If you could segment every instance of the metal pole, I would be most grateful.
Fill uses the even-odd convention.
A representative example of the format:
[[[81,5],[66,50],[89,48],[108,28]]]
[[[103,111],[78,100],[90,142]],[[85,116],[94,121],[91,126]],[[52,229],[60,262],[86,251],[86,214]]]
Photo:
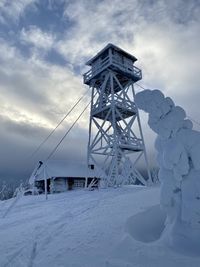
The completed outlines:
[[[87,157],[87,164],[89,168],[90,163],[91,165],[90,158],[90,153],[91,155],[90,150],[91,139],[92,123],[92,112],[94,97],[94,86],[93,84],[91,96],[92,96],[90,111],[90,115],[89,128],[89,138],[88,142]]]
[[[47,200],[48,199],[47,190],[47,181],[46,168],[46,164],[44,164],[44,175],[45,189],[45,199]]]
[[[109,174],[112,176],[113,176],[113,172],[114,170],[114,177],[112,177],[112,180],[115,180],[111,182],[111,177],[109,177],[110,182],[113,183],[110,185],[114,186],[117,185],[119,172],[118,167],[117,157],[119,152],[118,145],[118,140],[116,123],[116,113],[115,100],[114,96],[115,94],[113,80],[113,74],[114,73],[110,72],[110,82],[112,98],[111,106],[112,110],[112,117],[113,135],[113,139],[114,143],[113,146],[114,152],[112,165],[111,169],[112,173]]]

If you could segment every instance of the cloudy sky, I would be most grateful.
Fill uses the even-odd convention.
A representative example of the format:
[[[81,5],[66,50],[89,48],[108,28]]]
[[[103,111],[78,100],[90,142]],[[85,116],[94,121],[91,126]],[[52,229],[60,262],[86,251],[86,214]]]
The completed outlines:
[[[90,99],[89,89],[82,82],[82,75],[87,69],[85,62],[110,42],[126,50],[138,58],[137,66],[143,70],[143,80],[139,83],[146,88],[159,88],[167,95],[173,98],[175,102],[185,108],[187,114],[196,120],[200,121],[199,103],[200,99],[200,48],[200,0],[156,0],[56,0],[0,0],[0,120],[1,124],[0,139],[0,182],[4,179],[25,179],[30,173],[35,163],[40,159],[45,158]],[[85,157],[88,134],[88,112],[86,112],[82,119],[55,155],[54,159],[76,159],[81,160]],[[71,115],[48,144],[33,158],[29,157],[40,143],[57,124],[80,96],[87,91],[87,95],[83,102]],[[155,154],[153,146],[154,135],[147,125],[145,115],[141,114],[143,127],[149,156],[153,161]],[[197,124],[196,129],[200,128]]]

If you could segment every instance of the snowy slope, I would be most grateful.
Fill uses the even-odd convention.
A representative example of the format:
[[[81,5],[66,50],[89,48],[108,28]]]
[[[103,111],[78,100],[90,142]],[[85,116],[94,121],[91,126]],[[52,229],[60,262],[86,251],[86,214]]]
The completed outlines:
[[[29,196],[21,198],[4,219],[0,218],[0,266],[29,267],[37,266],[60,267],[125,267],[146,266],[150,267],[161,266],[183,266],[195,267],[200,266],[200,255],[184,255],[185,251],[173,251],[169,248],[167,248],[163,240],[159,238],[164,226],[163,224],[165,216],[159,209],[159,188],[129,187],[124,188],[94,191],[72,191],[60,194],[50,195],[47,202],[43,196]],[[10,201],[0,202],[0,217],[14,200],[8,200]]]

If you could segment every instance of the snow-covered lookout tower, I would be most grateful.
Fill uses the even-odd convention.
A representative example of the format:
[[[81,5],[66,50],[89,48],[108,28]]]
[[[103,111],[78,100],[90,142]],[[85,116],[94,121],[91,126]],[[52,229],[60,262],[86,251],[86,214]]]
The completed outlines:
[[[141,70],[134,66],[134,62],[138,59],[123,50],[112,44],[108,44],[104,49],[86,63],[86,64],[92,67],[88,72],[84,74],[84,83],[90,86],[92,90],[92,94],[90,120],[89,132],[88,153],[88,165],[97,168],[100,176],[107,186],[113,186],[123,184],[133,184],[139,182],[145,185],[147,179],[150,179],[150,175],[139,115],[137,108],[134,102],[134,83],[142,79],[142,75]],[[143,158],[147,170],[148,178],[144,178],[137,168],[137,164]]]

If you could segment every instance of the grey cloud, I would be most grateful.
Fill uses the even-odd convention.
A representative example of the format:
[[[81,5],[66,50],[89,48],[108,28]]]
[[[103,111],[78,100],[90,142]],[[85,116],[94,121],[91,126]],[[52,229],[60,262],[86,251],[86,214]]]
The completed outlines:
[[[11,22],[15,22],[14,23],[18,22],[20,16],[23,16],[24,13],[27,8],[34,4],[37,0],[1,0],[0,5],[0,21],[3,23],[7,24]]]
[[[82,77],[76,77],[68,68],[51,65],[42,61],[38,58],[25,59],[11,47],[4,45],[2,48],[2,54],[0,54],[0,59],[2,63],[0,67],[0,83],[1,101],[6,102],[17,109],[21,108],[45,118],[53,122],[60,119],[59,118],[57,110],[61,110],[65,113],[68,109],[81,95],[83,91],[82,81]],[[4,56],[6,52],[8,56]]]
[[[44,128],[34,125],[29,124],[24,122],[19,122],[13,121],[9,119],[2,116],[0,116],[1,125],[7,133],[8,131],[10,135],[18,135],[21,137],[25,138],[29,141],[30,141],[30,137],[33,138],[37,138],[41,136],[42,136],[43,132],[47,132],[48,131]]]
[[[44,128],[33,126],[29,124],[21,123],[17,123],[7,119],[0,117],[0,121],[2,128],[0,135],[1,156],[0,157],[0,183],[5,179],[19,180],[20,179],[28,179],[29,176],[38,160],[45,160],[49,154],[61,138],[66,130],[69,126],[65,125],[66,129],[61,129],[53,136],[51,138],[46,145],[44,145],[38,153],[34,157],[30,157],[39,145],[49,133],[51,131]],[[80,161],[86,157],[86,148],[87,132],[79,127],[76,127],[71,135],[63,141],[63,143],[53,157],[53,159],[64,159],[71,161],[75,160]]]
[[[15,98],[17,95],[20,99],[22,95],[23,97],[23,102],[28,102],[28,104],[32,103],[43,104],[47,104],[47,100],[41,91],[37,91],[37,89],[33,88],[33,81],[31,81],[31,77],[29,77],[27,73],[27,76],[26,73],[22,73],[22,70],[17,70],[10,74],[5,73],[4,70],[0,69],[1,89],[3,92],[3,89],[5,94],[6,90],[8,94],[14,94]]]
[[[86,56],[90,57],[108,42],[115,42],[119,45],[126,46],[128,45],[134,47],[135,43],[134,37],[144,35],[142,32],[148,28],[154,28],[158,25],[162,26],[163,33],[169,32],[171,27],[175,28],[182,23],[181,19],[187,21],[187,25],[194,21],[199,21],[198,14],[199,7],[195,1],[187,1],[179,0],[171,2],[163,0],[161,1],[131,1],[127,0],[122,2],[118,0],[110,1],[108,9],[107,1],[74,1],[66,6],[65,16],[76,22],[72,28],[68,29],[64,38],[58,42],[57,47],[58,51],[71,61],[74,64],[81,64]],[[81,42],[77,42],[77,40],[81,35]],[[155,35],[151,37],[154,38]]]

